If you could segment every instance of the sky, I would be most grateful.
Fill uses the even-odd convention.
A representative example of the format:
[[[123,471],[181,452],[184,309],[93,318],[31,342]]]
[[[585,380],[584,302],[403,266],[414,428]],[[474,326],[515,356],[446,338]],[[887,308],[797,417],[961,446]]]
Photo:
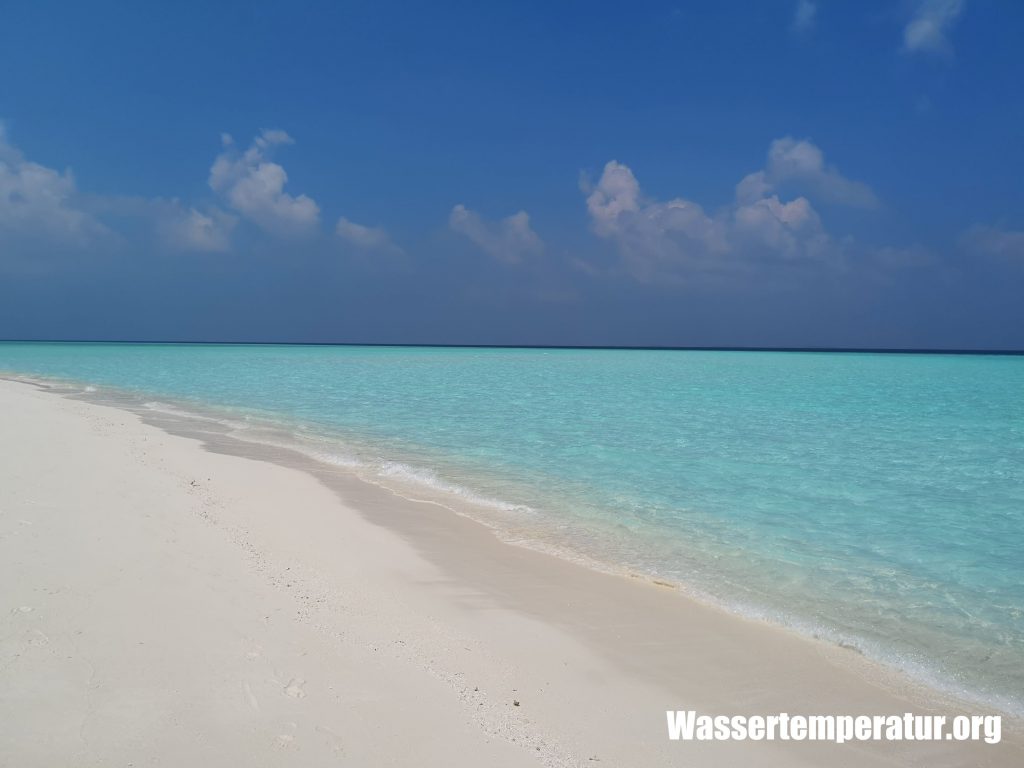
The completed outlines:
[[[1024,4],[991,0],[604,2],[293,2],[61,3],[41,1],[6,5],[0,30],[0,338],[389,343],[1024,349]]]

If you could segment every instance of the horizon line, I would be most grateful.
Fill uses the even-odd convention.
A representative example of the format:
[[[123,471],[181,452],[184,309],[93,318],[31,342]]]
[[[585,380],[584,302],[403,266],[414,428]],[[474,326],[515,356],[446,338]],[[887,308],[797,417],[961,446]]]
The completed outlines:
[[[217,346],[311,346],[409,348],[580,350],[639,351],[711,351],[734,352],[788,352],[811,353],[975,355],[1024,356],[1024,349],[857,347],[706,345],[612,345],[506,344],[357,342],[268,341],[182,340],[127,339],[0,339],[2,344],[73,344]]]

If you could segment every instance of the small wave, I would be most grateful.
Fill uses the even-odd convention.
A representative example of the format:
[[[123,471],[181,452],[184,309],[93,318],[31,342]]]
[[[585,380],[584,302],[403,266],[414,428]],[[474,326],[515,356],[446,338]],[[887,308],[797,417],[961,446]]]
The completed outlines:
[[[466,486],[444,479],[434,470],[378,456],[360,457],[360,451],[349,445],[340,437],[327,438],[321,435],[305,434],[293,426],[289,429],[275,429],[262,432],[255,430],[234,436],[240,439],[297,451],[318,462],[354,471],[363,479],[396,492],[400,487],[407,493],[411,487],[455,497],[461,502],[483,508],[521,515],[536,515],[536,510],[528,505],[511,502],[481,494]]]
[[[1024,700],[958,682],[921,656],[895,650],[884,641],[867,639],[789,612],[717,595],[693,584],[677,582],[676,586],[693,599],[745,618],[785,628],[797,634],[850,651],[879,665],[884,670],[896,671],[919,684],[959,701],[986,707],[995,707],[1015,718],[1024,718]]]
[[[344,455],[334,452],[312,450],[303,452],[319,462],[351,469],[362,469],[366,467],[366,463],[353,456]]]
[[[481,495],[464,486],[445,480],[432,470],[415,467],[398,461],[382,461],[375,469],[377,476],[383,479],[392,479],[423,486],[427,488],[456,496],[462,500],[478,506],[486,507],[506,512],[535,514],[536,510],[526,505],[509,502]]]
[[[194,418],[197,414],[176,407],[161,401],[146,401],[142,403],[142,407],[148,410],[171,415]]]
[[[196,407],[181,406],[155,400],[141,402],[141,408],[147,411],[192,421],[197,420],[218,425],[233,430],[245,430],[250,426],[242,420],[248,417],[240,416],[229,417],[219,413],[212,413],[207,410]]]

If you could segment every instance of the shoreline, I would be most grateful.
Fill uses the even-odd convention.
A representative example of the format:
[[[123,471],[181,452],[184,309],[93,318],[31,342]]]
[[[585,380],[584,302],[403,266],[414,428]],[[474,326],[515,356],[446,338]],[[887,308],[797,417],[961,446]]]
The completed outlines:
[[[420,476],[422,469],[430,473],[429,462],[407,464],[399,458],[398,467],[412,472],[413,478],[383,474],[363,453],[377,454],[372,436],[332,436],[325,433],[305,433],[306,429],[262,411],[175,398],[165,394],[124,391],[109,385],[95,386],[83,381],[0,371],[0,379],[41,387],[61,396],[127,411],[144,422],[181,436],[215,442],[223,453],[255,457],[312,474],[329,486],[336,473],[348,476],[351,481],[379,488],[404,502],[436,505],[451,514],[473,521],[508,546],[521,547],[606,575],[640,581],[677,591],[684,598],[732,616],[765,625],[862,656],[872,665],[864,674],[876,679],[895,679],[949,702],[1000,714],[1024,724],[1024,710],[1016,699],[973,689],[937,672],[930,660],[922,662],[857,635],[850,635],[816,623],[786,609],[714,594],[709,588],[647,571],[632,564],[614,560],[568,541],[569,535],[560,531],[560,540],[552,542],[552,531],[513,519],[508,512],[534,514],[533,508],[497,498],[480,497],[470,486],[431,483]],[[325,454],[309,441],[325,440],[330,446]],[[346,455],[330,453],[336,440]],[[280,433],[285,438],[268,441],[266,433]],[[390,524],[387,515],[373,521],[386,527]],[[261,437],[249,436],[246,431],[254,426]],[[344,482],[334,491],[344,497]]]
[[[744,618],[654,583],[598,572],[535,550],[503,542],[484,525],[432,502],[409,500],[288,449],[249,443],[188,424],[186,417],[139,413],[43,392],[9,381],[0,382],[0,408],[16,400],[45,415],[51,410],[71,421],[107,424],[104,438],[119,446],[134,439],[151,445],[136,461],[188,465],[194,474],[209,466],[208,479],[180,489],[189,498],[206,494],[219,519],[198,516],[201,529],[228,538],[236,556],[264,580],[292,578],[282,590],[324,625],[338,625],[331,596],[349,592],[352,578],[370,595],[380,598],[380,583],[413,611],[347,631],[384,641],[398,623],[405,630],[429,628],[450,640],[412,653],[391,648],[411,669],[443,683],[450,712],[485,710],[483,718],[468,717],[480,733],[504,745],[517,745],[508,758],[515,763],[526,752],[532,764],[565,765],[594,756],[615,765],[657,765],[689,760],[701,765],[741,759],[750,764],[912,764],[926,758],[933,765],[1008,765],[1024,756],[1024,746],[1009,720],[1001,744],[828,744],[668,743],[664,731],[664,710],[690,708],[711,713],[779,712],[836,713],[971,713],[978,708],[922,686],[853,652],[762,621]],[[284,491],[256,518],[232,506],[231,499],[263,488],[269,474]],[[389,555],[382,565],[371,558],[358,573],[337,570],[340,553],[358,560],[368,538]],[[289,511],[296,524],[283,532],[281,509],[289,507],[297,486],[316,503]],[[475,675],[489,685],[470,685],[462,667],[475,667]],[[488,698],[507,679],[503,698]],[[472,648],[489,662],[468,661]],[[451,637],[468,639],[462,653]],[[232,476],[231,482],[215,478],[219,471]],[[144,485],[136,490],[143,497],[152,491]],[[516,687],[505,673],[517,671]]]

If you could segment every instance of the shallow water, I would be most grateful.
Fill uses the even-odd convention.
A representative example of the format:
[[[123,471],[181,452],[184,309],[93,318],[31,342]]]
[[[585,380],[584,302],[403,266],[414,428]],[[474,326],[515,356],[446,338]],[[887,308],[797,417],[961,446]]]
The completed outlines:
[[[976,696],[1019,714],[1024,702],[1024,357],[813,353],[192,345],[0,344],[0,370],[64,379],[132,393],[152,408],[199,408],[219,414],[249,439],[286,442],[321,460],[355,467],[379,482],[426,488],[467,499],[507,538],[676,581],[727,606],[850,645],[957,693]]]

